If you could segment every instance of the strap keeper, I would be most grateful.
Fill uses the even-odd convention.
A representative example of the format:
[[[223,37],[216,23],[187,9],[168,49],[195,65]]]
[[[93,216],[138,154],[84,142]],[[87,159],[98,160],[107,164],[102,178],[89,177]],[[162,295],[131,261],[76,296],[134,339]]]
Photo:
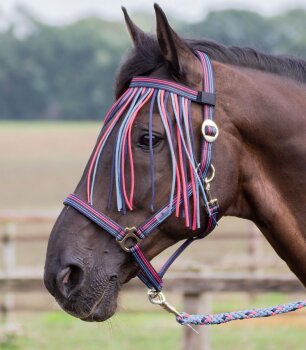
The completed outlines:
[[[196,102],[206,105],[208,105],[215,106],[216,102],[216,95],[214,93],[210,93],[203,91],[199,91],[196,100]]]

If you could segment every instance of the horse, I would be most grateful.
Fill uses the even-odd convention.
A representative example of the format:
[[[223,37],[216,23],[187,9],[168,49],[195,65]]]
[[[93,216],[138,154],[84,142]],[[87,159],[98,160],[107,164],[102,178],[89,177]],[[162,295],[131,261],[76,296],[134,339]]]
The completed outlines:
[[[306,287],[306,175],[306,116],[306,61],[292,57],[265,54],[250,48],[229,47],[207,40],[185,40],[171,28],[164,11],[155,3],[156,23],[156,36],[145,33],[134,23],[123,7],[125,20],[133,45],[118,71],[115,83],[116,102],[111,112],[117,118],[105,122],[81,179],[74,193],[60,214],[50,234],[46,257],[44,279],[45,286],[66,312],[85,321],[105,321],[116,312],[118,294],[122,285],[138,275],[148,284],[139,266],[145,260],[145,268],[150,266],[150,260],[169,247],[182,240],[191,241],[201,236],[209,224],[214,224],[224,216],[233,216],[253,221],[277,253]],[[136,228],[157,212],[159,208],[173,198],[173,190],[177,207],[152,229],[152,234],[140,240]],[[215,101],[212,101],[213,94],[192,95],[193,91],[203,91],[203,69],[199,54],[209,56],[214,74]],[[205,178],[200,177],[196,160],[200,159],[203,137],[213,144],[212,163],[207,170]],[[163,84],[163,89],[177,87],[182,95],[189,91],[191,97],[176,100],[175,93],[169,92],[166,102],[164,90],[158,91],[159,100],[149,88],[131,88],[132,83],[137,85],[137,77],[141,77],[141,83]],[[135,118],[126,127],[127,142],[121,148],[119,140],[129,106],[135,100]],[[214,120],[203,129],[203,104],[197,102],[204,102],[204,108],[214,108]],[[191,123],[185,125],[178,120],[176,102],[184,100],[183,115]],[[107,129],[109,133],[101,157],[97,153]],[[114,226],[121,239],[115,239],[108,233]],[[217,202],[218,216],[206,209]],[[189,149],[191,133],[194,153]],[[135,97],[138,90],[139,109]],[[184,161],[177,160],[182,153]],[[119,153],[122,157],[116,164]],[[113,174],[120,173],[120,179]],[[187,100],[194,97],[196,102]],[[199,95],[204,101],[197,100]]]

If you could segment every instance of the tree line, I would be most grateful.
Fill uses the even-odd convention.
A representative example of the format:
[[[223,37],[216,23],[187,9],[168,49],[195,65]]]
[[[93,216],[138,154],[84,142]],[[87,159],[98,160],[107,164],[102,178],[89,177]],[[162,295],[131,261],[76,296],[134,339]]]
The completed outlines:
[[[0,31],[0,119],[31,120],[98,120],[102,119],[113,100],[113,87],[115,72],[130,44],[129,38],[123,23],[107,21],[97,18],[86,18],[69,25],[61,26],[47,25],[28,13],[23,13],[23,19],[27,29],[25,33],[20,34],[14,24]],[[280,54],[288,54],[306,58],[306,11],[298,9],[272,17],[265,17],[253,12],[234,10],[227,10],[209,13],[205,19],[195,24],[190,24],[175,21],[175,27],[182,36],[189,38],[208,38],[227,45],[251,46],[265,52]]]

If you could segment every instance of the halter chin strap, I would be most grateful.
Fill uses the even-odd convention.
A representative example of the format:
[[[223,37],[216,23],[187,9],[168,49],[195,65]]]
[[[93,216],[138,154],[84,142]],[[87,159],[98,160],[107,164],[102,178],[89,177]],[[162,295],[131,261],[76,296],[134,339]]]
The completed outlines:
[[[210,197],[210,183],[213,179],[215,170],[211,162],[212,142],[218,137],[218,129],[216,125],[213,121],[215,100],[213,71],[211,63],[207,55],[201,52],[197,51],[197,55],[202,65],[203,71],[203,91],[198,92],[183,85],[164,80],[146,77],[135,77],[130,84],[130,88],[151,88],[157,91],[166,91],[183,97],[197,103],[203,104],[203,117],[202,132],[203,138],[201,148],[201,161],[197,167],[196,174],[203,188],[204,204],[206,208],[207,220],[206,228],[203,233],[198,236],[187,239],[175,252],[167,261],[158,273],[142,252],[140,245],[141,241],[147,237],[177,209],[183,202],[183,196],[176,196],[166,205],[161,208],[148,220],[138,227],[124,228],[107,216],[95,208],[90,199],[85,201],[74,194],[69,195],[64,201],[65,205],[72,207],[85,216],[114,237],[124,251],[131,253],[140,269],[139,278],[145,283],[147,287],[157,292],[161,291],[163,282],[162,279],[164,275],[174,261],[194,240],[207,236],[215,227],[217,223],[218,207],[218,201]],[[189,198],[194,193],[194,183],[188,183],[186,187],[186,194]],[[110,111],[114,111],[124,104],[126,96],[123,96],[123,100],[114,104]],[[210,178],[207,177],[211,169],[212,173]]]

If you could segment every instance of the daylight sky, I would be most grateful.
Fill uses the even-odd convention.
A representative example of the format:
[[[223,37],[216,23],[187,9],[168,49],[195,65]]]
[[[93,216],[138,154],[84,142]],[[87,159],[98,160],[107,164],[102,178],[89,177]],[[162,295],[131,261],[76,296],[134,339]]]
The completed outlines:
[[[146,0],[112,0],[108,1],[102,0],[0,0],[0,15],[7,17],[14,17],[14,8],[19,5],[25,6],[45,21],[52,24],[63,24],[74,21],[74,20],[87,15],[98,15],[107,19],[121,19],[122,15],[120,7],[122,5],[126,6],[130,12],[138,11],[142,10],[153,13],[153,5],[154,1]],[[156,0],[167,13],[175,17],[189,21],[194,21],[202,19],[209,10],[229,8],[236,8],[254,10],[267,15],[272,15],[291,8],[301,7],[306,8],[306,0],[173,0]]]

